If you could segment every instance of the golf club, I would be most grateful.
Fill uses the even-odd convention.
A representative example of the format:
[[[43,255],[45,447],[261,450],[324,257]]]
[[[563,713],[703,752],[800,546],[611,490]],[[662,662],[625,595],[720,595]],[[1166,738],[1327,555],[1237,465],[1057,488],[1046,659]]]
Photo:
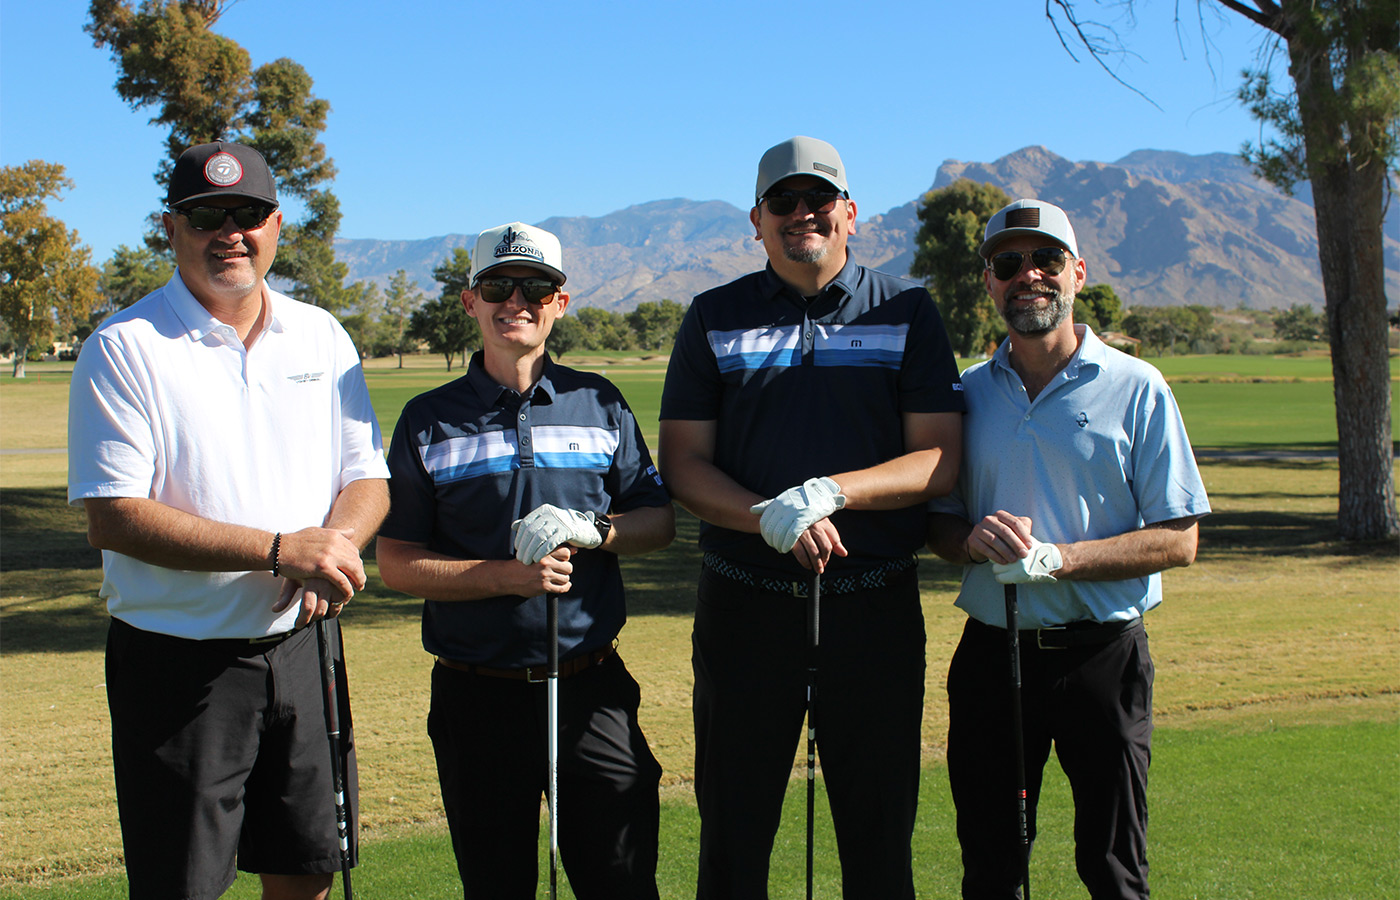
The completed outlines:
[[[1017,602],[1017,589],[1015,584],[1005,584],[1004,589],[1011,681],[1011,696],[1016,796],[1019,818],[1019,835],[1022,851],[1022,900],[1030,900],[1029,881],[1029,851],[1027,816],[1027,795],[1025,779],[1024,744],[1024,734],[1022,716],[1022,689],[1019,640],[1019,618]]]
[[[347,809],[345,799],[344,775],[342,764],[340,732],[335,670],[330,638],[330,621],[323,618],[317,624],[317,633],[325,707],[325,714],[331,759],[331,765],[342,879],[345,900],[354,900],[351,883]]]
[[[558,594],[548,592],[546,596],[547,610],[547,627],[549,644],[547,686],[548,726],[548,797],[550,880],[549,897],[553,900],[557,897],[558,857],[558,804],[559,716],[558,681],[559,661],[558,657],[559,629]]]
[[[812,900],[813,893],[814,829],[816,749],[815,703],[819,640],[820,596],[820,573],[814,573],[812,577],[808,610],[807,723],[807,762],[806,777],[807,781],[806,836],[806,899]]]

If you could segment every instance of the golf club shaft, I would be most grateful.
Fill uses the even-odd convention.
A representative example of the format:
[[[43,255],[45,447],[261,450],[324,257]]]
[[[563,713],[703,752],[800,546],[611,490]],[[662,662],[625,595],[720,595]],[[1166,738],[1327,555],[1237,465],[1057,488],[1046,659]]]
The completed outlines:
[[[816,724],[815,720],[817,667],[820,638],[820,575],[815,573],[811,580],[808,614],[808,632],[807,741],[806,878],[806,899],[812,900],[813,894],[816,745]]]
[[[1019,638],[1019,619],[1016,584],[1005,584],[1004,589],[1011,681],[1011,713],[1013,726],[1014,768],[1022,862],[1022,900],[1030,900],[1029,881],[1029,849],[1027,815],[1027,798],[1024,753],[1024,732],[1022,714],[1022,687]]]
[[[334,660],[330,637],[330,620],[322,618],[317,624],[317,633],[325,706],[325,715],[331,760],[332,782],[341,867],[342,881],[345,900],[352,900],[353,894],[351,883],[347,809],[345,798],[344,774],[342,763],[338,704]]]
[[[548,664],[547,702],[548,712],[548,793],[550,877],[549,897],[553,900],[557,897],[558,865],[558,812],[559,702],[558,698],[559,644],[558,595],[550,592],[547,596]]]

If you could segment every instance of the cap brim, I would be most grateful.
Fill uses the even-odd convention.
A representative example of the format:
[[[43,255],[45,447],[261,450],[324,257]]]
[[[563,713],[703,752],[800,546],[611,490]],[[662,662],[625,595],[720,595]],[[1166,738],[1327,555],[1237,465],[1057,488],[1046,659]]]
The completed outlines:
[[[556,268],[533,261],[517,259],[507,259],[482,268],[476,273],[472,280],[473,287],[479,282],[480,278],[497,268],[516,266],[531,268],[541,272],[556,280],[561,286],[567,281],[564,273]]]
[[[1032,235],[1044,238],[1051,241],[1072,254],[1076,253],[1075,249],[1062,239],[1039,229],[1021,228],[1010,228],[999,232],[993,237],[983,243],[979,249],[979,254],[982,258],[987,259],[996,246],[1007,239],[1023,235]]]

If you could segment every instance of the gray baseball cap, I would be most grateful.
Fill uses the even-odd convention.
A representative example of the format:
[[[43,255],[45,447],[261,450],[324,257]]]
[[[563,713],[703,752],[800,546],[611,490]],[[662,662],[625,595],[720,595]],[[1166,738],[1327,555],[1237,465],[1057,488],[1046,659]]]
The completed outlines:
[[[988,259],[996,244],[1009,237],[1028,234],[1047,237],[1066,249],[1075,257],[1079,258],[1075,233],[1065,212],[1057,206],[1046,202],[1032,199],[1022,199],[1009,204],[994,214],[985,229],[984,240],[979,249],[979,256]]]
[[[778,181],[797,175],[812,175],[827,181],[840,191],[849,194],[845,168],[835,148],[825,141],[805,136],[796,136],[775,146],[765,152],[759,163],[755,197],[756,204]]]
[[[554,278],[561,285],[567,280],[562,268],[562,249],[558,237],[544,229],[518,222],[514,222],[481,231],[472,254],[469,282],[473,287],[484,273],[499,266],[518,265],[535,268]]]

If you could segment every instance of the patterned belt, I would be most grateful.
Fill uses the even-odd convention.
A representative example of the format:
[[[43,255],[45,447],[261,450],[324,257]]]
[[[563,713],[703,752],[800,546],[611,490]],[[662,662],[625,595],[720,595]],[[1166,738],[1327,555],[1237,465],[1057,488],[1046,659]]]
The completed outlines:
[[[916,557],[889,561],[858,573],[822,576],[821,592],[828,595],[840,595],[884,588],[899,575],[917,567]],[[809,596],[810,580],[798,581],[759,575],[736,565],[711,551],[703,555],[703,566],[717,575],[760,590],[802,598]]]

